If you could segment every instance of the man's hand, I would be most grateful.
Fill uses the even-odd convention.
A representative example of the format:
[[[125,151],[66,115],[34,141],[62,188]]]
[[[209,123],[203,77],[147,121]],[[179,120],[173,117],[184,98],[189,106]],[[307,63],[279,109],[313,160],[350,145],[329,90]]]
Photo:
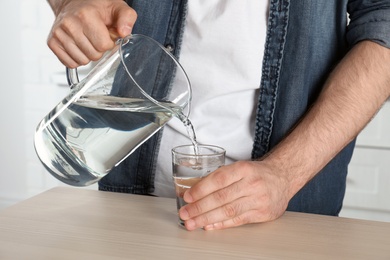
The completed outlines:
[[[113,48],[117,37],[124,37],[130,34],[137,17],[136,12],[131,8],[122,0],[48,0],[56,16],[56,18],[47,41],[49,47],[64,65],[70,68],[75,68],[79,66],[88,64],[91,60],[95,61],[101,58],[104,53]]]
[[[187,191],[184,195],[184,200],[190,203],[179,210],[180,216],[184,221],[189,231],[203,226],[206,230],[227,228],[250,223],[269,221],[280,217],[286,210],[289,200],[347,145],[351,142],[371,119],[390,95],[390,49],[369,41],[362,41],[353,47],[330,75],[320,96],[308,112],[289,134],[260,161],[246,162],[241,161],[221,168],[214,172]]]
[[[190,204],[181,208],[179,212],[181,219],[185,220],[185,225],[188,230],[193,230],[202,227],[207,230],[228,228],[250,223],[264,222],[273,220],[279,218],[285,211],[290,200],[288,188],[288,180],[281,175],[276,174],[275,169],[270,168],[265,162],[259,161],[241,161],[230,165],[222,167],[212,173],[184,194],[184,200]]]

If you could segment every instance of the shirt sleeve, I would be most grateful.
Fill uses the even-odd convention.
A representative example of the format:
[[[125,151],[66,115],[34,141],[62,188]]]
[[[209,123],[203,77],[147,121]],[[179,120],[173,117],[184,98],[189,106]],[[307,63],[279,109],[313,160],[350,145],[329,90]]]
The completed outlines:
[[[370,40],[388,48],[390,48],[390,0],[350,0],[348,3],[348,11],[350,20],[347,33],[347,40],[350,45],[353,45],[363,40]]]

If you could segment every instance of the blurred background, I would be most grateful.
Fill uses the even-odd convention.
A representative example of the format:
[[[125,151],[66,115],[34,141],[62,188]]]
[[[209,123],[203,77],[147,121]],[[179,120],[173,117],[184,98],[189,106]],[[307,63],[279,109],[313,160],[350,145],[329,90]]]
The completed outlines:
[[[65,185],[60,183],[45,170],[35,154],[33,143],[34,132],[38,122],[69,92],[65,75],[65,69],[46,45],[46,39],[54,19],[52,12],[45,0],[0,0],[0,22],[2,29],[0,47],[0,75],[2,83],[2,92],[0,96],[0,147],[1,151],[0,162],[1,167],[0,176],[0,210],[58,185]],[[341,216],[390,222],[390,102],[387,102],[379,113],[359,137],[356,148],[350,168],[347,192]]]
[[[35,154],[33,139],[35,128],[41,119],[65,96],[68,91],[64,74],[64,67],[51,52],[46,43],[47,36],[54,18],[53,14],[46,1],[38,0],[16,0],[10,1],[0,0],[0,22],[2,29],[0,47],[0,73],[2,84],[2,92],[0,96],[1,144],[0,200],[0,208],[8,206],[55,186],[59,185],[58,181],[47,174],[41,165],[39,160]]]

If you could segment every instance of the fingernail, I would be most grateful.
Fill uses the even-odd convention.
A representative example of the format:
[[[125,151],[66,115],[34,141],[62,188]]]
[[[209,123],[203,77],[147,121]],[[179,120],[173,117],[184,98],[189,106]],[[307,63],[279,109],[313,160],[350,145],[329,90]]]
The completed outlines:
[[[204,230],[208,231],[218,229],[221,227],[221,223],[213,223],[215,224],[210,224],[205,226],[204,229]]]
[[[213,224],[209,224],[209,225],[203,227],[204,230],[209,231],[214,229],[214,225]]]
[[[188,211],[184,208],[181,208],[179,214],[181,219],[184,220],[185,220],[189,219],[189,215]]]
[[[185,202],[190,203],[194,202],[193,201],[193,198],[192,197],[187,190],[184,194],[183,198]]]
[[[124,26],[122,29],[122,33],[125,35],[129,35],[131,33],[132,29],[130,26]]]

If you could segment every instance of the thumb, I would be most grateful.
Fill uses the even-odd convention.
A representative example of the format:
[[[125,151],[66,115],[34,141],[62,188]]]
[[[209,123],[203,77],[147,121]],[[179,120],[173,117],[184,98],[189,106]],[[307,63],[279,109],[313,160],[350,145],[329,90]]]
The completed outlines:
[[[137,17],[135,10],[126,5],[125,7],[118,8],[116,14],[116,24],[117,32],[120,37],[124,37],[130,34],[131,34],[133,28]]]

